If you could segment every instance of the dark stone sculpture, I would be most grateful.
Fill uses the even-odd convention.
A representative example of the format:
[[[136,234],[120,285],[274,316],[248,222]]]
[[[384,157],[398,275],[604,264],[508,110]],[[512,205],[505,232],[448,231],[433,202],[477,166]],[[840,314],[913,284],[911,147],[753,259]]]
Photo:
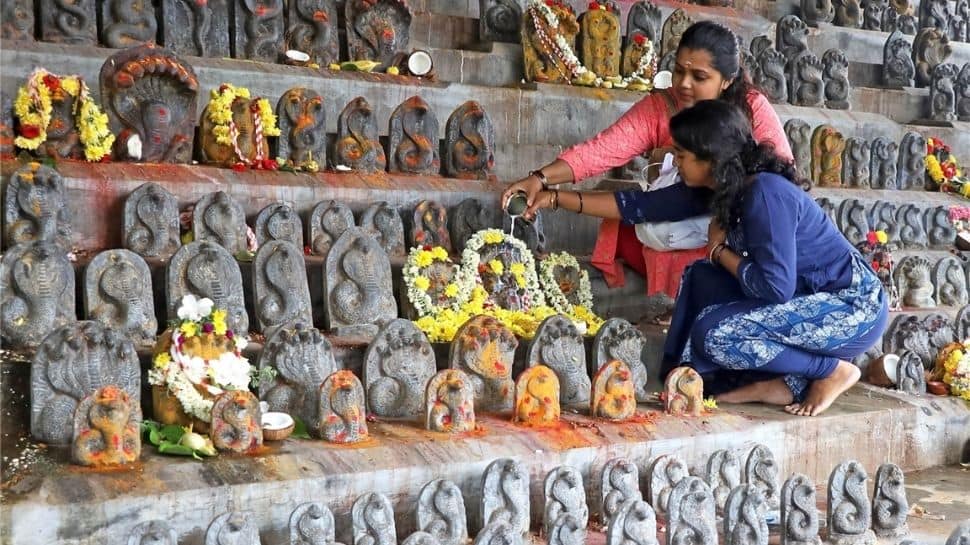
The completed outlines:
[[[956,91],[955,87],[959,69],[956,65],[949,63],[943,63],[936,66],[932,72],[932,79],[930,87],[930,118],[934,120],[951,122],[957,120],[956,107]]]
[[[41,41],[79,45],[94,45],[97,40],[96,17],[96,0],[39,0],[40,26],[40,37]]]
[[[299,216],[288,203],[278,202],[267,206],[260,211],[256,218],[255,233],[259,245],[261,246],[268,242],[276,240],[289,242],[302,251],[303,247],[303,228]]]
[[[896,24],[896,28],[905,35],[912,36],[917,35],[917,21],[915,16],[911,14],[905,14],[898,17]]]
[[[449,215],[449,225],[451,238],[455,251],[459,253],[464,250],[465,244],[469,238],[480,230],[499,227],[502,222],[501,211],[498,206],[487,206],[483,202],[473,198],[469,198],[464,200],[455,207]]]
[[[113,385],[125,393],[131,401],[132,414],[140,421],[141,377],[137,354],[131,342],[122,334],[91,321],[73,322],[59,328],[45,338],[34,357],[31,367],[31,434],[36,441],[64,446],[72,442],[76,410],[83,399],[106,386]]]
[[[324,288],[324,304],[329,329],[345,330],[349,333],[376,333],[379,323],[393,319],[397,316],[397,306],[393,295],[390,263],[385,252],[372,233],[360,228],[352,228],[345,231],[331,249],[326,258]]]
[[[676,8],[664,22],[662,30],[662,44],[658,49],[655,45],[656,54],[665,56],[671,53],[675,53],[679,44],[682,35],[688,27],[694,24],[694,20],[681,8]]]
[[[442,246],[448,253],[452,251],[451,237],[447,228],[448,224],[447,209],[435,201],[426,200],[419,203],[414,212],[412,220],[411,238],[412,246]]]
[[[729,495],[724,511],[724,533],[727,543],[733,545],[767,545],[769,536],[768,526],[766,520],[767,508],[765,500],[761,492],[757,487],[747,484],[743,484],[734,488]]]
[[[236,334],[245,335],[249,330],[248,316],[245,309],[241,273],[235,260],[222,246],[206,241],[197,241],[181,247],[173,256],[167,268],[167,295],[169,319],[176,319],[177,310],[184,295],[192,294],[199,298],[207,297],[214,302],[214,308],[227,310],[227,324]]]
[[[431,107],[420,96],[412,96],[399,105],[391,114],[389,132],[389,144],[390,156],[388,160],[388,171],[394,173],[437,175],[440,170],[440,164],[438,140],[439,126],[438,121]]]
[[[825,52],[822,59],[825,102],[826,107],[833,109],[849,109],[850,84],[848,76],[848,61],[844,52],[838,49],[830,49]]]
[[[958,0],[955,5],[955,10],[951,17],[949,27],[949,36],[951,40],[964,42],[968,41],[968,31],[970,23],[970,2],[967,0]]]
[[[830,542],[840,544],[875,544],[875,537],[870,527],[871,517],[870,500],[866,487],[868,476],[862,465],[855,461],[847,461],[837,466],[833,471],[829,480],[827,499],[827,518]]]
[[[772,102],[778,104],[788,103],[788,81],[785,71],[786,59],[782,53],[769,46],[764,49],[756,58],[758,68],[756,82],[765,93],[767,98]]]
[[[234,0],[234,27],[233,56],[237,58],[268,62],[277,62],[283,52],[284,42],[284,0]]]
[[[842,175],[842,158],[846,143],[842,134],[830,125],[818,125],[812,135],[812,180],[821,187],[839,187],[843,186]]]
[[[7,93],[0,90],[0,156],[13,156],[15,149],[14,143],[15,135],[14,131],[13,106],[12,100]]]
[[[897,30],[890,35],[885,44],[883,52],[883,84],[892,87],[910,87],[914,86],[915,70],[912,47],[902,33]]]
[[[949,217],[948,207],[944,206],[927,209],[924,213],[924,224],[929,246],[936,248],[949,248],[953,245],[957,232],[955,227]]]
[[[312,325],[312,313],[306,269],[302,249],[285,240],[271,240],[260,246],[254,259],[252,272],[255,314],[260,330],[268,336],[278,328],[291,321],[298,321],[307,325]]]
[[[468,532],[466,512],[464,502],[461,491],[455,483],[449,480],[436,479],[424,485],[419,495],[417,511],[417,526],[418,530],[432,535],[440,545],[464,545],[468,539]]]
[[[957,77],[955,86],[956,102],[955,108],[957,117],[959,121],[970,122],[970,61],[963,66]]]
[[[144,260],[136,254],[127,250],[118,249],[104,251],[98,254],[86,267],[84,285],[84,304],[86,317],[129,337],[140,344],[154,344],[158,327],[154,309],[151,272]]]
[[[574,48],[575,38],[579,31],[579,25],[574,12],[570,6],[553,3],[550,7],[557,18],[559,23],[558,28],[552,28],[536,7],[530,7],[524,12],[522,22],[521,43],[523,51],[523,60],[526,80],[531,82],[568,83],[572,75],[572,69],[566,65],[558,51],[558,46],[548,39],[548,35],[558,35]]]
[[[205,195],[196,205],[193,212],[193,229],[195,241],[210,241],[226,249],[232,256],[247,250],[247,235],[244,210],[240,204],[224,191]]]
[[[642,357],[643,349],[646,341],[642,332],[627,321],[621,318],[611,318],[602,325],[594,338],[592,352],[591,368],[599,369],[604,365],[614,360],[619,360],[626,364],[631,371],[637,401],[644,402],[650,397],[650,393],[647,389],[647,370]]]
[[[899,147],[897,170],[897,188],[902,190],[907,189],[923,189],[925,182],[925,169],[926,139],[919,133],[910,130],[903,137]]]
[[[891,6],[883,11],[882,18],[882,30],[885,32],[893,32],[897,30],[899,16],[900,16],[899,12]]]
[[[479,0],[480,27],[479,29],[480,37],[483,41],[519,43],[521,38],[522,8],[518,0]]]
[[[345,106],[338,119],[338,131],[333,162],[336,167],[344,166],[354,170],[369,172],[382,171],[386,168],[386,159],[384,151],[378,139],[378,130],[373,110],[365,98],[357,97]],[[347,5],[351,3],[364,0],[353,0]]]
[[[883,352],[900,354],[904,349],[916,353],[923,362],[925,368],[935,364],[936,351],[931,348],[929,333],[916,315],[902,314],[895,318],[883,337]]]
[[[926,87],[930,85],[933,71],[936,66],[945,62],[952,52],[952,47],[945,33],[936,28],[922,28],[917,35],[913,44],[913,59],[916,70],[915,82],[918,87]]]
[[[72,236],[72,227],[69,219],[63,177],[54,169],[36,162],[32,162],[15,171],[10,177],[5,189],[4,206],[4,220],[5,242],[8,247],[36,241],[56,242],[65,248],[70,248]]]
[[[154,183],[148,183],[141,186],[131,193],[125,202],[124,213],[124,223],[122,233],[124,247],[143,257],[150,258],[168,259],[182,245],[179,233],[179,213],[177,199],[164,188]]]
[[[339,61],[338,21],[337,2],[333,0],[292,0],[288,5],[288,25],[285,39],[286,49],[300,51],[310,56],[309,62],[318,64],[322,68]]]
[[[476,316],[464,324],[455,335],[449,351],[449,368],[463,370],[473,386],[475,393],[475,406],[478,411],[497,411],[506,410],[512,407],[513,395],[512,367],[518,342],[517,338],[496,319],[488,316]]]
[[[299,417],[310,430],[318,429],[321,423],[318,409],[320,405],[320,387],[337,368],[331,344],[327,338],[309,324],[297,321],[278,328],[267,340],[259,359],[260,370],[271,367],[278,371],[274,380],[261,382],[259,386],[259,397],[268,403],[271,411],[284,412]]]
[[[922,209],[911,203],[901,205],[897,210],[896,221],[898,226],[899,240],[902,246],[907,249],[923,249],[927,247],[928,243],[928,239],[925,225],[923,219],[924,214]]]
[[[482,484],[481,520],[487,531],[492,524],[504,523],[520,538],[529,534],[530,512],[529,471],[522,462],[504,458],[490,462],[483,475]],[[487,544],[492,545],[490,540]]]
[[[716,543],[718,534],[716,529],[715,510],[715,501],[710,489],[702,480],[696,477],[688,476],[681,480],[674,488],[670,495],[669,502],[668,529],[668,545],[693,541],[697,543]]]
[[[395,319],[383,326],[375,339],[368,347],[364,356],[363,373],[368,409],[376,415],[383,417],[408,417],[424,414],[424,396],[426,386],[435,373],[435,362],[433,350],[424,333],[411,320]]]
[[[101,93],[112,131],[118,134],[115,147],[116,157],[153,163],[187,163],[191,161],[199,88],[198,80],[192,67],[167,50],[148,44],[119,51],[107,59],[101,68],[100,77]],[[131,139],[137,137],[140,146],[133,146]],[[124,3],[133,0],[113,0]]]
[[[884,136],[878,136],[872,141],[871,148],[871,164],[870,171],[871,181],[870,185],[872,189],[897,189],[897,154],[898,146],[895,142]]]
[[[326,111],[323,98],[315,90],[298,87],[287,90],[280,98],[277,104],[276,113],[280,135],[277,140],[277,151],[276,156],[284,159],[295,167],[312,170],[309,165],[314,161],[320,169],[327,164]],[[302,9],[293,6],[318,0],[292,0],[291,9]]]
[[[835,0],[835,14],[833,22],[839,26],[850,28],[860,28],[862,21],[863,9],[860,0]]]
[[[910,351],[904,350],[900,355],[896,370],[896,390],[913,395],[920,395],[926,393],[926,384],[925,371],[920,356]],[[874,528],[879,534],[880,530],[879,525],[874,522]],[[878,506],[874,504],[874,518],[878,510]],[[905,522],[905,514],[908,508],[903,513],[903,519]],[[878,483],[876,489],[880,489]]]
[[[373,60],[386,64],[391,61],[395,54],[407,51],[408,47],[410,26],[412,17],[410,9],[404,0],[351,0],[346,2],[346,33],[350,60]]]
[[[811,171],[812,155],[811,139],[812,135],[811,127],[803,120],[798,118],[791,118],[784,124],[784,129],[793,153],[795,164],[799,177],[806,179],[811,179],[812,175]]]
[[[828,23],[832,21],[835,15],[835,7],[832,0],[801,0],[800,5],[802,18],[808,25],[816,26],[820,23]]]
[[[527,358],[528,366],[546,365],[555,371],[561,386],[561,405],[588,403],[590,398],[591,382],[586,370],[586,358],[582,337],[571,320],[561,315],[556,315],[546,319],[541,323],[529,348]]]
[[[945,545],[964,545],[970,541],[970,518],[958,524],[948,538]]]
[[[351,370],[339,370],[328,377],[319,388],[319,424],[315,430],[318,437],[334,443],[355,443],[368,438],[364,390],[360,381]]]
[[[364,211],[360,220],[360,228],[368,233],[377,241],[387,254],[389,258],[402,259],[405,255],[406,251],[403,222],[397,210],[387,202],[381,201],[373,204]]]
[[[311,213],[308,231],[308,238],[311,250],[314,255],[326,256],[332,246],[347,229],[355,226],[353,213],[345,204],[333,200],[329,201],[322,201],[316,205]]]
[[[804,21],[794,15],[787,15],[778,20],[776,27],[776,31],[775,48],[785,56],[786,61],[786,65],[802,54],[809,51],[807,41],[808,33],[808,29]]]
[[[162,44],[177,55],[185,55],[217,58],[230,56],[229,9],[228,0],[207,0],[201,3],[194,0],[161,0],[162,22]]]
[[[866,209],[863,203],[862,204],[858,199],[844,199],[839,205],[837,215],[837,225],[839,229],[850,243],[855,246],[866,240],[867,233],[871,230]]]
[[[945,0],[920,0],[919,5],[919,23],[920,29],[930,28],[934,28],[940,31],[944,35],[948,34],[948,27],[951,16],[949,12],[949,3]]]
[[[601,77],[620,76],[621,46],[621,35],[619,11],[619,7],[608,0],[604,0],[600,5],[602,9],[588,10],[580,18],[579,52],[579,57],[586,67]]]
[[[863,21],[862,28],[866,30],[882,31],[885,28],[883,23],[887,13],[892,9],[886,0],[871,0],[864,5],[863,14]]]
[[[73,422],[72,461],[80,465],[100,467],[130,464],[138,460],[141,452],[141,408],[133,404],[133,400],[124,390],[114,385],[108,385],[97,390],[83,399],[76,409]]]
[[[75,281],[74,270],[63,248],[55,243],[46,240],[14,246],[5,253],[0,261],[0,335],[6,345],[13,348],[24,347],[34,347],[40,344],[49,333],[64,325],[75,321]]]
[[[933,283],[936,288],[936,298],[940,305],[946,306],[961,307],[970,303],[970,297],[968,297],[967,275],[961,261],[954,256],[950,255],[940,259],[933,268]]]
[[[494,127],[487,113],[478,102],[468,101],[457,108],[449,117],[446,124],[445,159],[445,175],[453,178],[470,179],[487,179],[492,176],[495,162],[495,134]]]
[[[787,68],[789,80],[789,99],[793,105],[807,107],[823,107],[825,96],[825,83],[823,79],[823,68],[822,61],[812,53],[803,53],[793,60],[789,61]]]
[[[527,248],[534,253],[544,254],[546,246],[546,237],[544,229],[543,215],[540,210],[531,222],[518,218],[513,223],[513,219],[507,215],[503,216],[502,223],[502,230],[507,232],[511,231],[513,237],[524,242]]]
[[[662,15],[660,9],[649,0],[639,0],[632,5],[628,14],[627,24],[626,29],[628,41],[633,41],[635,35],[640,34],[644,35],[654,46],[655,53],[659,53],[662,26],[661,23]]]
[[[781,545],[820,545],[818,510],[816,506],[816,493],[814,484],[807,476],[795,473],[785,482],[781,492]]]
[[[151,2],[143,2],[139,0],[106,0],[100,4],[101,12],[101,43],[110,48],[126,48],[141,44],[155,42],[158,28],[158,24],[154,7]]]
[[[870,166],[871,160],[869,143],[864,138],[851,137],[846,140],[843,156],[843,170],[842,174],[843,184],[847,187],[855,187],[868,189],[870,186]]]
[[[204,545],[260,545],[260,539],[254,513],[250,511],[236,511],[225,513],[213,520],[206,532]]]
[[[0,8],[0,38],[8,40],[34,41],[34,24],[35,24],[33,3],[27,0],[5,0]]]
[[[966,339],[969,334],[970,336],[970,305],[962,307],[958,312],[954,325],[956,338],[961,339]]]

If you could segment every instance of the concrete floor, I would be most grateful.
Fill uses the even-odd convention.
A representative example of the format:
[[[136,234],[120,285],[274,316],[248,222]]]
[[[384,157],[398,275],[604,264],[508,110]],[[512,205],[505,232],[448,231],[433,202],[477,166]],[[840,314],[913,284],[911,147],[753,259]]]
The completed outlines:
[[[911,509],[911,513],[908,522],[912,532],[911,538],[926,545],[942,544],[959,522],[970,519],[970,464],[940,467],[911,473],[906,476],[907,493]],[[923,515],[919,514],[917,507],[922,509]],[[885,541],[885,543],[895,543],[895,541]]]

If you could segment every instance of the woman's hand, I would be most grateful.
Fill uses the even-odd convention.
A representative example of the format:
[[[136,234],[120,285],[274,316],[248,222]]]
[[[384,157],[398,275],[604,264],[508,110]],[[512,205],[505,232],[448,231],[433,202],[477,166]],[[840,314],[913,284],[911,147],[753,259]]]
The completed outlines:
[[[555,193],[554,191],[538,191],[532,203],[523,215],[523,218],[529,221],[533,221],[539,210],[545,208],[552,208],[554,203]]]
[[[508,203],[511,196],[520,191],[526,194],[528,207],[532,207],[538,194],[542,191],[542,183],[536,176],[528,176],[509,185],[503,193],[501,200],[503,210],[507,208]]]
[[[717,245],[726,242],[727,234],[725,230],[720,225],[716,218],[712,218],[709,225],[708,232],[708,243],[707,247],[708,255],[711,255],[711,253]]]

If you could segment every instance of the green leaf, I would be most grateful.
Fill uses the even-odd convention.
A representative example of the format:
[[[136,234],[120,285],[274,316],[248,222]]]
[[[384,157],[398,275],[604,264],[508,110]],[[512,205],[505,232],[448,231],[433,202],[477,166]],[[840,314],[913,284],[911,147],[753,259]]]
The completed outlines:
[[[165,440],[177,444],[184,434],[186,430],[181,426],[172,424],[161,427],[160,433]]]
[[[161,443],[162,438],[159,432],[156,428],[149,429],[149,440],[152,445],[157,446]]]
[[[290,436],[291,438],[308,439],[312,438],[308,433],[307,428],[305,424],[301,419],[296,416],[292,416],[294,423],[294,429]]]
[[[159,447],[159,452],[165,454],[170,454],[186,456],[192,456],[195,452],[190,448],[185,446],[167,442],[163,442]]]

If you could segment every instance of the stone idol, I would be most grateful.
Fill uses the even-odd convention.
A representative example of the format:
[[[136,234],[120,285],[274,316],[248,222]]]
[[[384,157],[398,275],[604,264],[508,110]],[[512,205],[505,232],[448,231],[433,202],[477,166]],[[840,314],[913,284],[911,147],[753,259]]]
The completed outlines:
[[[707,483],[710,487],[719,513],[724,510],[729,495],[741,482],[742,473],[740,460],[734,453],[728,450],[718,450],[712,454],[706,466]]]
[[[87,396],[79,403],[74,415],[73,428],[72,459],[77,464],[88,466],[109,466],[127,464],[137,461],[141,450],[141,409],[133,404],[133,400],[124,390],[114,385],[108,385]]]
[[[324,292],[324,305],[329,329],[347,330],[348,334],[352,332],[375,334],[379,323],[393,319],[397,316],[397,306],[393,295],[390,263],[385,252],[369,233],[359,228],[350,228],[343,234],[327,255],[325,267]]]
[[[561,387],[560,402],[564,405],[588,403],[590,398],[591,382],[586,370],[586,356],[582,336],[571,321],[561,314],[545,319],[540,325],[532,342],[529,347],[527,359],[529,367],[541,364],[549,367],[555,371]]]
[[[326,505],[320,502],[310,502],[299,505],[291,514],[289,520],[289,545],[343,545],[335,542],[335,524],[332,512]]]
[[[449,228],[452,241],[454,245],[454,250],[459,253],[464,250],[465,244],[475,233],[484,229],[497,228],[502,224],[502,215],[499,207],[487,205],[483,202],[473,198],[464,200],[455,207],[449,215]]]
[[[226,309],[228,314],[227,321],[229,328],[242,334],[248,333],[249,329],[248,315],[245,309],[241,273],[238,265],[231,255],[222,247],[205,241],[191,243],[183,247],[172,257],[167,269],[167,298],[169,302],[168,314],[170,319],[175,319],[180,301],[184,295],[192,294],[199,298],[207,297],[213,301],[215,308]]]
[[[39,0],[40,30],[40,37],[41,41],[77,45],[95,45],[97,40],[97,2],[93,0],[77,0],[69,3],[63,0]]]
[[[375,415],[383,417],[409,417],[425,413],[425,390],[435,373],[435,362],[433,350],[424,333],[411,320],[395,319],[387,323],[368,347],[364,356],[364,382],[368,407]]]
[[[649,492],[645,496],[658,513],[667,513],[669,509],[669,501],[670,495],[676,485],[683,479],[689,475],[686,463],[678,457],[671,455],[660,455],[650,465],[648,478]]]
[[[816,498],[816,492],[814,484],[807,476],[795,473],[784,484],[781,491],[781,527],[782,543],[786,545],[821,545],[821,541],[818,535],[819,531],[819,519]]]
[[[483,475],[482,486],[481,519],[484,526],[500,523],[508,524],[513,531],[524,537],[529,535],[530,512],[529,472],[524,463],[503,457],[490,463]]]
[[[440,169],[440,162],[438,140],[439,124],[434,112],[426,102],[418,96],[412,96],[399,105],[392,113],[390,118],[388,171],[394,173],[437,175]]]
[[[48,334],[60,327],[75,321],[75,276],[73,267],[62,247],[52,242],[40,241],[11,247],[0,260],[0,306],[4,310],[0,316],[0,336],[8,347],[34,347],[40,344]]]
[[[201,116],[199,123],[200,144],[202,161],[206,163],[231,167],[241,164],[253,168],[264,168],[265,161],[269,159],[270,151],[268,138],[270,132],[277,133],[278,129],[267,115],[268,100],[259,96],[243,97],[236,94],[237,90],[230,85],[224,84],[215,90]],[[228,95],[233,97],[228,107],[228,112],[220,112],[221,105],[219,101]],[[228,113],[229,120],[225,120],[220,117],[224,113]],[[261,101],[267,101],[261,108]]]
[[[821,125],[815,128],[812,137],[812,180],[821,187],[842,187],[842,159],[845,148],[845,141],[841,133],[829,125]]]
[[[453,178],[486,180],[493,176],[495,160],[495,131],[491,120],[484,108],[476,101],[468,101],[461,105],[451,114],[446,123],[445,142],[445,175]]]
[[[248,391],[226,391],[216,398],[212,408],[211,437],[214,445],[218,450],[242,453],[252,451],[263,445],[263,437],[261,412],[258,398]]]
[[[869,143],[863,138],[852,137],[845,140],[845,150],[843,154],[843,168],[842,177],[845,187],[870,188],[871,149]]]
[[[459,330],[452,341],[449,353],[449,368],[463,370],[474,389],[476,411],[500,411],[512,408],[515,385],[511,377],[515,351],[518,346],[518,339],[495,318],[481,315],[468,320]]]
[[[227,193],[223,191],[207,194],[196,205],[193,212],[193,232],[195,241],[205,241],[214,243],[224,248],[233,256],[248,249],[245,213],[241,205]]]
[[[147,544],[156,545],[177,545],[177,532],[170,525],[167,521],[159,520],[152,520],[140,524],[131,530],[128,538],[127,545],[143,545]]]
[[[801,17],[808,25],[816,26],[820,23],[831,23],[835,15],[836,10],[832,0],[801,0],[800,4],[801,10]]]
[[[515,388],[515,403],[513,421],[521,425],[536,427],[555,425],[559,420],[561,412],[559,400],[560,396],[560,387],[559,380],[553,370],[543,365],[537,365],[527,369],[520,374],[516,381]]]
[[[659,55],[667,55],[676,51],[682,35],[695,21],[683,9],[679,8],[674,10],[668,18],[664,22],[662,30],[662,41],[661,48],[655,52]]]
[[[902,33],[897,30],[891,33],[885,44],[883,52],[883,83],[890,87],[913,87],[916,70],[913,57],[912,46]]]
[[[601,475],[600,484],[601,521],[608,526],[612,517],[616,516],[626,502],[640,499],[639,476],[637,466],[629,460],[618,458],[614,458],[606,463]]]
[[[158,23],[153,3],[134,0],[107,0],[100,3],[100,13],[101,43],[106,47],[119,49],[131,47],[155,41],[158,28]]]
[[[908,131],[903,137],[899,147],[897,169],[897,189],[923,189],[925,185],[925,167],[926,139],[921,134],[914,131]]]
[[[33,2],[26,0],[11,0],[3,3],[0,9],[0,38],[8,40],[34,41],[34,27],[35,23]]]
[[[233,56],[237,58],[268,62],[277,62],[283,52],[285,27],[284,18],[284,0],[234,0],[234,29]]]
[[[530,82],[553,83],[567,83],[572,72],[559,53],[557,46],[549,40],[549,36],[558,35],[572,47],[579,32],[579,24],[572,9],[559,3],[554,3],[550,7],[558,21],[558,28],[551,28],[546,19],[537,9],[528,8],[523,15],[521,29],[521,43],[523,51],[525,79]]]
[[[264,207],[257,216],[254,233],[260,246],[271,241],[287,241],[302,251],[304,246],[303,235],[303,227],[299,215],[289,203],[277,202]]]
[[[618,76],[620,72],[621,50],[621,36],[620,11],[618,6],[610,0],[606,0],[600,4],[601,9],[589,10],[580,17],[579,51],[579,55],[584,65],[601,77]]]
[[[726,502],[724,517],[724,532],[728,543],[739,545],[767,545],[769,538],[769,529],[766,521],[767,507],[765,500],[760,490],[756,486],[744,484],[736,487],[731,492]]]
[[[455,369],[447,369],[436,374],[428,383],[425,395],[426,429],[433,431],[452,433],[475,431],[474,397],[474,390],[471,383],[462,371]]]
[[[660,545],[657,539],[656,516],[654,510],[647,502],[637,499],[633,499],[623,504],[616,515],[611,519],[607,529],[607,536],[606,541],[607,545]]]
[[[807,107],[822,107],[825,100],[825,83],[823,79],[823,65],[821,60],[813,54],[805,52],[801,54],[793,60],[789,61],[787,70],[789,82],[789,99],[792,105]]]
[[[448,220],[447,209],[442,205],[434,201],[424,200],[417,205],[414,211],[411,228],[411,241],[413,246],[440,246],[450,253],[453,249],[450,234],[448,230]]]
[[[689,367],[679,367],[670,373],[666,379],[665,390],[666,395],[665,402],[665,409],[668,414],[675,415],[686,415],[699,416],[703,410],[703,380],[697,372]]]
[[[315,206],[311,212],[308,230],[308,240],[312,254],[326,257],[330,249],[333,245],[347,229],[355,226],[354,213],[343,203],[331,200],[332,201],[322,201]]]
[[[384,494],[376,493],[369,493],[361,496],[354,502],[351,513],[354,543],[358,545],[396,545],[396,531],[393,507],[390,501]]]
[[[260,545],[259,529],[253,511],[234,511],[225,513],[213,520],[206,533],[204,545]]]
[[[849,100],[851,89],[848,75],[849,63],[844,52],[838,49],[830,49],[825,52],[822,58],[825,104],[829,108],[846,110],[851,108]]]
[[[935,121],[952,122],[957,120],[956,105],[956,80],[960,71],[956,65],[949,63],[943,63],[936,66],[932,71],[932,78],[930,86],[930,118]]]
[[[870,527],[872,518],[870,498],[867,489],[868,475],[860,463],[855,461],[848,461],[840,464],[833,470],[828,483],[827,509],[829,541],[839,544],[875,544],[875,537]]]
[[[439,545],[464,545],[468,539],[467,517],[464,502],[461,491],[454,482],[442,479],[436,479],[426,484],[422,489],[419,495],[417,511],[417,524],[418,530],[429,534],[436,540]]]
[[[259,386],[260,399],[269,403],[270,410],[298,416],[310,430],[318,427],[319,390],[321,385],[337,369],[331,344],[320,331],[306,324],[297,322],[285,325],[268,338],[259,359],[260,370],[271,366],[278,371],[274,381],[262,381]]]
[[[366,412],[363,387],[360,381],[351,370],[339,370],[328,377],[319,388],[319,423],[315,430],[318,437],[334,443],[353,443],[368,439],[368,430],[366,420]]]
[[[85,273],[83,299],[87,317],[128,336],[135,342],[141,344],[154,344],[158,327],[154,308],[151,271],[143,259],[129,250],[118,249],[101,252],[86,266]]]
[[[480,26],[480,35],[483,40],[515,43],[519,43],[521,39],[520,28],[522,17],[522,7],[517,0],[479,0]]]
[[[792,118],[785,123],[784,128],[787,137],[794,156],[798,175],[803,178],[811,179],[811,162],[812,154],[811,141],[812,131],[810,126],[803,120],[796,118]]]
[[[590,412],[592,416],[618,421],[627,420],[635,414],[637,405],[632,371],[622,361],[614,360],[602,366],[593,378],[592,387],[592,396],[590,406]]]
[[[336,155],[332,160],[335,167],[346,167],[352,170],[371,172],[383,171],[386,166],[386,157],[382,146],[378,139],[378,130],[373,109],[364,97],[357,97],[345,106],[338,118],[338,132],[334,150]],[[352,3],[365,0],[352,0],[348,5]]]
[[[37,241],[55,242],[65,248],[71,247],[72,231],[63,179],[57,171],[38,162],[32,162],[15,171],[10,177],[5,191],[3,220],[6,246],[11,247],[19,244]]]
[[[696,542],[697,543],[717,543],[717,534],[715,515],[715,504],[713,496],[707,485],[700,478],[689,476],[681,480],[670,493],[668,517],[668,544]]]
[[[332,63],[339,62],[338,16],[336,0],[293,0],[288,3],[288,23],[285,41],[287,50],[296,50],[308,54],[310,58],[309,62],[325,67]],[[320,159],[320,165],[325,163]]]
[[[935,28],[921,28],[914,41],[913,48],[913,58],[916,71],[916,85],[920,87],[927,87],[931,84],[933,70],[936,66],[945,62],[952,52],[952,47],[946,34]]]
[[[958,75],[956,81],[956,112],[958,120],[964,122],[970,122],[970,61],[963,66]]]
[[[296,168],[312,171],[314,165],[319,169],[327,165],[326,110],[323,98],[317,91],[301,87],[288,89],[277,102],[276,112],[280,135],[277,139],[277,157],[284,159]],[[299,10],[307,4],[319,0],[294,0],[290,5],[290,10]],[[323,0],[329,4],[332,0]]]
[[[628,367],[632,374],[632,380],[637,402],[646,402],[651,394],[647,390],[647,370],[642,358],[643,347],[646,341],[642,332],[627,321],[621,318],[611,318],[601,326],[593,342],[591,367],[598,369],[610,361],[617,360],[621,361]]]
[[[161,0],[162,26],[162,44],[177,55],[221,58],[230,56],[229,31],[229,0],[207,0],[201,3],[194,0]]]
[[[405,0],[348,0],[345,4],[345,14],[346,32],[349,56],[350,60],[373,60],[387,65],[398,52],[404,52],[408,50],[410,28],[412,17],[410,8]]]
[[[179,212],[177,199],[163,187],[154,183],[148,183],[139,187],[129,195],[125,202],[122,235],[124,247],[145,258],[156,258],[166,260],[172,256],[181,245],[179,220]]]
[[[757,487],[763,495],[769,507],[776,508],[779,502],[779,485],[778,478],[779,468],[771,450],[764,445],[757,445],[751,451],[746,460],[743,475],[743,482]]]
[[[254,259],[252,271],[255,314],[260,330],[269,335],[287,322],[298,321],[304,324],[312,324],[312,312],[304,256],[300,248],[287,241],[273,240],[260,246]]]
[[[360,228],[368,232],[380,245],[391,259],[403,259],[406,253],[403,222],[397,210],[385,200],[374,203],[363,212],[360,219]]]
[[[567,466],[561,466],[549,472],[544,480],[545,504],[543,526],[548,534],[552,534],[551,530],[560,523],[560,519],[565,516],[570,516],[575,518],[579,528],[585,533],[585,529],[588,523],[589,513],[582,476],[577,469]],[[581,540],[577,543],[582,544],[585,540]]]

